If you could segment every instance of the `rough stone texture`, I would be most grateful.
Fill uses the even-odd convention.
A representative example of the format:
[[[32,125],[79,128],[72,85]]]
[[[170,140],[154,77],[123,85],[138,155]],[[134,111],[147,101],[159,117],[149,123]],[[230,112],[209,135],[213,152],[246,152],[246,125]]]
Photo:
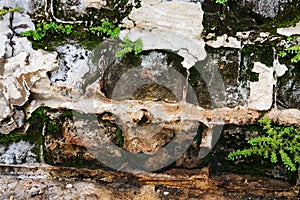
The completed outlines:
[[[283,76],[287,69],[285,65],[281,65],[276,59],[273,63],[273,67],[269,68],[265,65],[259,62],[255,62],[254,65],[252,72],[259,73],[259,78],[258,82],[251,82],[250,85],[250,96],[248,102],[248,106],[250,109],[261,110],[268,110],[271,108],[273,101],[273,87],[276,83],[277,79],[276,77],[278,77]],[[273,76],[274,74],[275,72],[275,77]]]
[[[27,164],[34,163],[36,162],[36,158],[37,156],[33,153],[31,151],[33,147],[30,143],[22,141],[14,143],[10,144],[6,149],[6,147],[1,145],[0,148],[0,163],[3,164],[9,165],[14,164],[22,164],[26,163]]]
[[[294,26],[286,28],[279,28],[277,29],[277,33],[283,35],[287,36],[298,35],[300,34],[300,22],[299,22]]]
[[[180,64],[182,58],[169,52],[150,52],[143,55],[134,57],[132,56],[124,58],[121,60],[117,60],[110,65],[102,72],[103,76],[103,91],[107,97],[116,100],[134,100],[151,101],[149,100],[158,101],[163,101],[173,103],[183,101],[183,91],[186,84],[186,71]]]
[[[120,38],[128,37],[134,41],[140,37],[143,39],[143,50],[164,49],[173,51],[184,58],[182,64],[185,68],[189,69],[197,62],[205,59],[206,55],[204,48],[204,41],[200,38],[203,28],[202,24],[203,12],[200,5],[186,2],[158,2],[154,3],[146,0],[142,2],[142,7],[134,10],[131,12],[128,18],[134,22],[136,26],[128,30],[121,31]]]
[[[208,168],[190,170],[174,169],[168,170],[162,173],[151,173],[134,175],[118,172],[107,172],[100,170],[93,170],[55,167],[47,165],[21,165],[0,166],[1,175],[0,189],[0,199],[87,199],[85,200],[96,199],[106,200],[113,199],[153,200],[166,199],[206,199],[210,200],[218,199],[223,200],[259,198],[262,199],[276,199],[280,198],[287,199],[296,199],[299,191],[298,187],[292,187],[286,182],[260,178],[230,174],[215,176],[210,174]]]
[[[277,103],[285,108],[293,108],[300,109],[300,74],[299,63],[295,64],[291,65],[290,64],[289,69],[285,75],[279,78],[278,77],[277,86],[278,87],[277,94]]]
[[[91,83],[90,79],[94,78],[93,75],[97,76],[97,66],[95,66],[91,60],[91,51],[84,49],[86,48],[75,46],[77,45],[65,44],[67,45],[57,47],[57,51],[59,56],[59,69],[51,72],[50,75],[50,79],[53,84],[53,88],[59,93],[75,98],[77,98],[81,96],[85,93],[85,89],[87,85]]]
[[[278,12],[282,11],[284,7],[283,8],[284,3],[286,3],[289,1],[285,0],[257,0],[259,1],[253,0],[246,0],[246,2],[249,2],[253,4],[252,10],[256,13],[262,15],[260,16],[274,18],[278,13]]]
[[[242,57],[241,56],[241,49],[236,49],[220,48],[218,49],[206,47],[208,56],[205,62],[196,64],[195,67],[191,68],[190,71],[191,77],[190,75],[189,81],[193,88],[198,98],[199,106],[205,108],[212,108],[210,101],[215,98],[219,98],[222,102],[221,106],[233,108],[237,106],[243,106],[247,104],[248,95],[247,90],[247,85],[243,83],[242,76],[247,72],[240,72],[240,66]],[[211,91],[208,92],[208,88],[217,89],[215,90],[222,94],[215,97],[213,96]],[[189,101],[190,97],[188,92],[187,97],[187,102],[193,103]],[[207,77],[208,81],[204,81],[202,77]],[[220,79],[216,78],[217,73],[220,73],[219,76]]]
[[[12,7],[10,8],[16,7],[21,8],[24,13],[30,13],[30,14],[35,12],[39,9],[43,8],[45,4],[45,0],[8,0],[10,1],[4,0],[0,0],[0,8],[3,7]]]
[[[2,57],[5,61],[1,66],[0,83],[1,99],[6,101],[0,103],[3,111],[0,121],[12,114],[14,106],[23,106],[27,101],[30,95],[30,91],[36,82],[43,80],[47,77],[47,72],[57,68],[57,53],[48,53],[42,50],[33,50],[29,41],[25,38],[14,37],[4,39],[5,45],[1,46],[1,52],[5,52]],[[28,15],[15,14],[16,18],[11,22],[14,26],[14,22],[16,22],[16,30],[24,30],[20,25],[23,17],[26,24],[29,20]],[[1,35],[7,34],[7,28],[5,28],[9,23],[9,14],[7,14],[4,19],[0,22],[4,27],[1,31]],[[33,25],[32,21],[26,26],[25,30]],[[13,49],[10,56],[7,52],[10,52],[8,48]]]
[[[139,2],[133,1],[122,0],[118,1],[110,0],[75,0],[71,1],[65,0],[50,0],[50,5],[48,2],[48,8],[50,8],[52,17],[57,22],[74,24],[89,23],[97,23],[99,26],[100,19],[104,19],[115,22],[121,20],[127,16],[127,12]]]
[[[10,38],[8,37],[12,37],[13,33],[11,29],[9,28],[10,22],[10,14],[7,14],[3,16],[3,18],[0,22],[0,31],[1,29],[0,36],[0,54],[1,58],[3,59],[4,56],[10,56],[12,50],[10,44]],[[4,74],[3,73],[3,67],[2,67],[1,68],[0,75]],[[1,67],[4,63],[4,60],[2,60],[1,65]]]
[[[300,127],[299,121],[300,117],[300,111],[296,109],[287,109],[282,111],[275,109],[271,111],[267,114],[267,118],[268,117],[272,119],[276,122],[280,124],[288,125],[292,125],[298,127]]]
[[[273,69],[268,67],[262,63],[256,62],[254,65],[253,72],[258,73],[259,73],[259,78],[258,82],[254,82],[250,83],[250,95],[248,103],[248,107],[252,109],[265,110],[267,110],[271,108],[273,99],[273,88],[274,82],[273,73]]]
[[[233,37],[229,37],[225,34],[222,36],[218,36],[216,40],[210,40],[206,42],[206,45],[210,46],[214,48],[226,47],[231,48],[236,48],[240,49],[241,47],[241,41],[239,41],[235,38]]]

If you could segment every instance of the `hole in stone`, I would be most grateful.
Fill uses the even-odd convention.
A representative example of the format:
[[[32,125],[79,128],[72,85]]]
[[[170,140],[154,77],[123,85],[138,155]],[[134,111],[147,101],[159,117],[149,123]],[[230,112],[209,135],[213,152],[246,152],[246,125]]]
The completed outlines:
[[[151,117],[149,113],[146,109],[141,109],[142,112],[143,110],[143,115],[139,121],[136,123],[140,126],[145,126],[150,123],[151,123]]]

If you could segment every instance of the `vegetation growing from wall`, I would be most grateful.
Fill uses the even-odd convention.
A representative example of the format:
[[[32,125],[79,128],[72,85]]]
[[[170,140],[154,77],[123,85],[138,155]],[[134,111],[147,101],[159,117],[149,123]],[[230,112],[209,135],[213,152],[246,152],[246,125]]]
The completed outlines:
[[[280,51],[278,55],[281,57],[286,57],[288,55],[292,55],[293,57],[291,58],[291,62],[294,63],[296,63],[300,61],[300,45],[296,45],[298,46],[292,46],[282,51]]]
[[[12,8],[6,9],[2,8],[4,9],[0,9],[0,16],[1,18],[4,14],[5,15],[10,12],[19,12],[23,9],[19,8]]]
[[[121,43],[119,45],[121,48],[121,50],[116,52],[116,57],[122,58],[125,54],[132,52],[136,53],[134,54],[136,55],[141,52],[142,52],[143,46],[142,40],[143,39],[139,38],[135,41],[131,41],[128,37],[125,37]]]
[[[114,24],[106,20],[103,20],[101,26],[92,27],[89,29],[92,34],[96,34],[98,36],[104,36],[106,35],[112,38],[117,38],[120,32],[120,27],[115,26]]]
[[[264,135],[252,138],[248,142],[252,147],[241,150],[237,150],[229,154],[228,157],[232,160],[238,159],[255,155],[261,156],[266,159],[270,159],[272,163],[277,163],[280,159],[289,171],[296,171],[297,167],[300,163],[300,130],[292,126],[285,127],[276,125],[269,119],[267,117],[263,117],[258,121],[263,125]]]
[[[224,4],[229,1],[227,0],[215,0],[217,2],[215,3]]]
[[[35,40],[41,40],[44,38],[53,34],[64,34],[68,35],[72,32],[73,26],[71,25],[66,25],[58,24],[54,22],[46,23],[48,22],[44,22],[40,24],[37,24],[36,26],[36,30],[29,30],[22,33],[21,32],[21,36],[26,37],[32,37],[34,41]]]

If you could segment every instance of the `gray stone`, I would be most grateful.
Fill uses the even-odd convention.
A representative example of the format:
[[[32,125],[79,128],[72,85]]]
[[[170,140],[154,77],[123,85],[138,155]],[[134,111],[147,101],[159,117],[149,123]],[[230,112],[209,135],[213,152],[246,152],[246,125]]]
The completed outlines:
[[[2,20],[0,20],[0,58],[3,58],[5,56],[10,56],[10,51],[7,50],[10,49],[11,49],[10,43],[10,39],[9,36],[11,36],[12,38],[13,32],[9,27],[10,23],[10,14],[5,14],[7,15],[4,15]],[[0,74],[1,76],[1,72]]]
[[[13,21],[12,22],[14,31],[19,34],[28,30],[35,30],[35,26],[31,19],[30,18],[27,14],[23,14],[18,12],[15,12],[13,17]]]
[[[249,2],[253,4],[252,11],[264,17],[269,17],[273,18],[277,16],[278,12],[282,11],[284,7],[283,8],[284,3],[286,3],[289,1],[287,0],[257,0],[245,0],[245,2]]]
[[[37,157],[33,152],[32,154],[31,150],[33,147],[34,146],[29,143],[24,141],[19,141],[21,142],[12,143],[5,151],[5,148],[1,147],[0,148],[0,163],[9,165],[14,164],[35,163],[36,161],[36,157]]]
[[[12,8],[17,7],[22,9],[22,12],[29,13],[31,13],[30,14],[35,12],[39,9],[44,7],[45,5],[45,0],[8,0],[0,0],[0,7],[8,7]]]
[[[91,51],[79,46],[67,44],[62,46],[57,47],[57,51],[59,55],[59,69],[55,70],[56,71],[51,72],[50,79],[56,89],[58,89],[57,92],[74,97],[79,97],[84,94],[86,85],[90,84],[89,79],[85,76],[93,76],[99,68],[95,65],[94,65],[91,59]],[[69,92],[65,91],[69,90]]]

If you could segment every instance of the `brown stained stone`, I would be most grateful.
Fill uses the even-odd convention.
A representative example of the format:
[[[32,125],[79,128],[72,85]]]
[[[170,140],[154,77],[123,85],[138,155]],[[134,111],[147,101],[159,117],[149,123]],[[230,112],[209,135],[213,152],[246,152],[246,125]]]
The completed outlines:
[[[74,133],[74,129],[70,127],[70,130],[68,126],[67,128],[68,123],[67,121],[63,123],[62,132],[65,139],[65,143],[68,144],[72,144],[80,146],[84,146],[81,140],[81,139],[75,131]],[[86,146],[86,143],[85,144]]]
[[[274,109],[272,110],[266,114],[267,117],[278,123],[286,125],[293,125],[299,127],[300,127],[300,111],[297,109],[290,109],[282,110]]]
[[[223,174],[216,176],[211,175],[208,168],[190,170],[182,169],[172,169],[159,173],[146,173],[134,174],[110,171],[81,169],[61,167],[57,167],[46,165],[37,165],[33,166],[27,165],[0,165],[1,179],[0,185],[1,189],[0,194],[1,199],[8,199],[12,196],[15,199],[61,199],[66,198],[79,199],[83,197],[86,199],[172,199],[222,199],[226,200],[237,199],[249,199],[252,197],[259,197],[262,199],[297,199],[299,187],[291,185],[285,182],[264,178],[234,175],[235,174]]]
[[[7,62],[7,59],[1,58],[0,59],[0,76],[3,76],[4,74],[4,66]]]

